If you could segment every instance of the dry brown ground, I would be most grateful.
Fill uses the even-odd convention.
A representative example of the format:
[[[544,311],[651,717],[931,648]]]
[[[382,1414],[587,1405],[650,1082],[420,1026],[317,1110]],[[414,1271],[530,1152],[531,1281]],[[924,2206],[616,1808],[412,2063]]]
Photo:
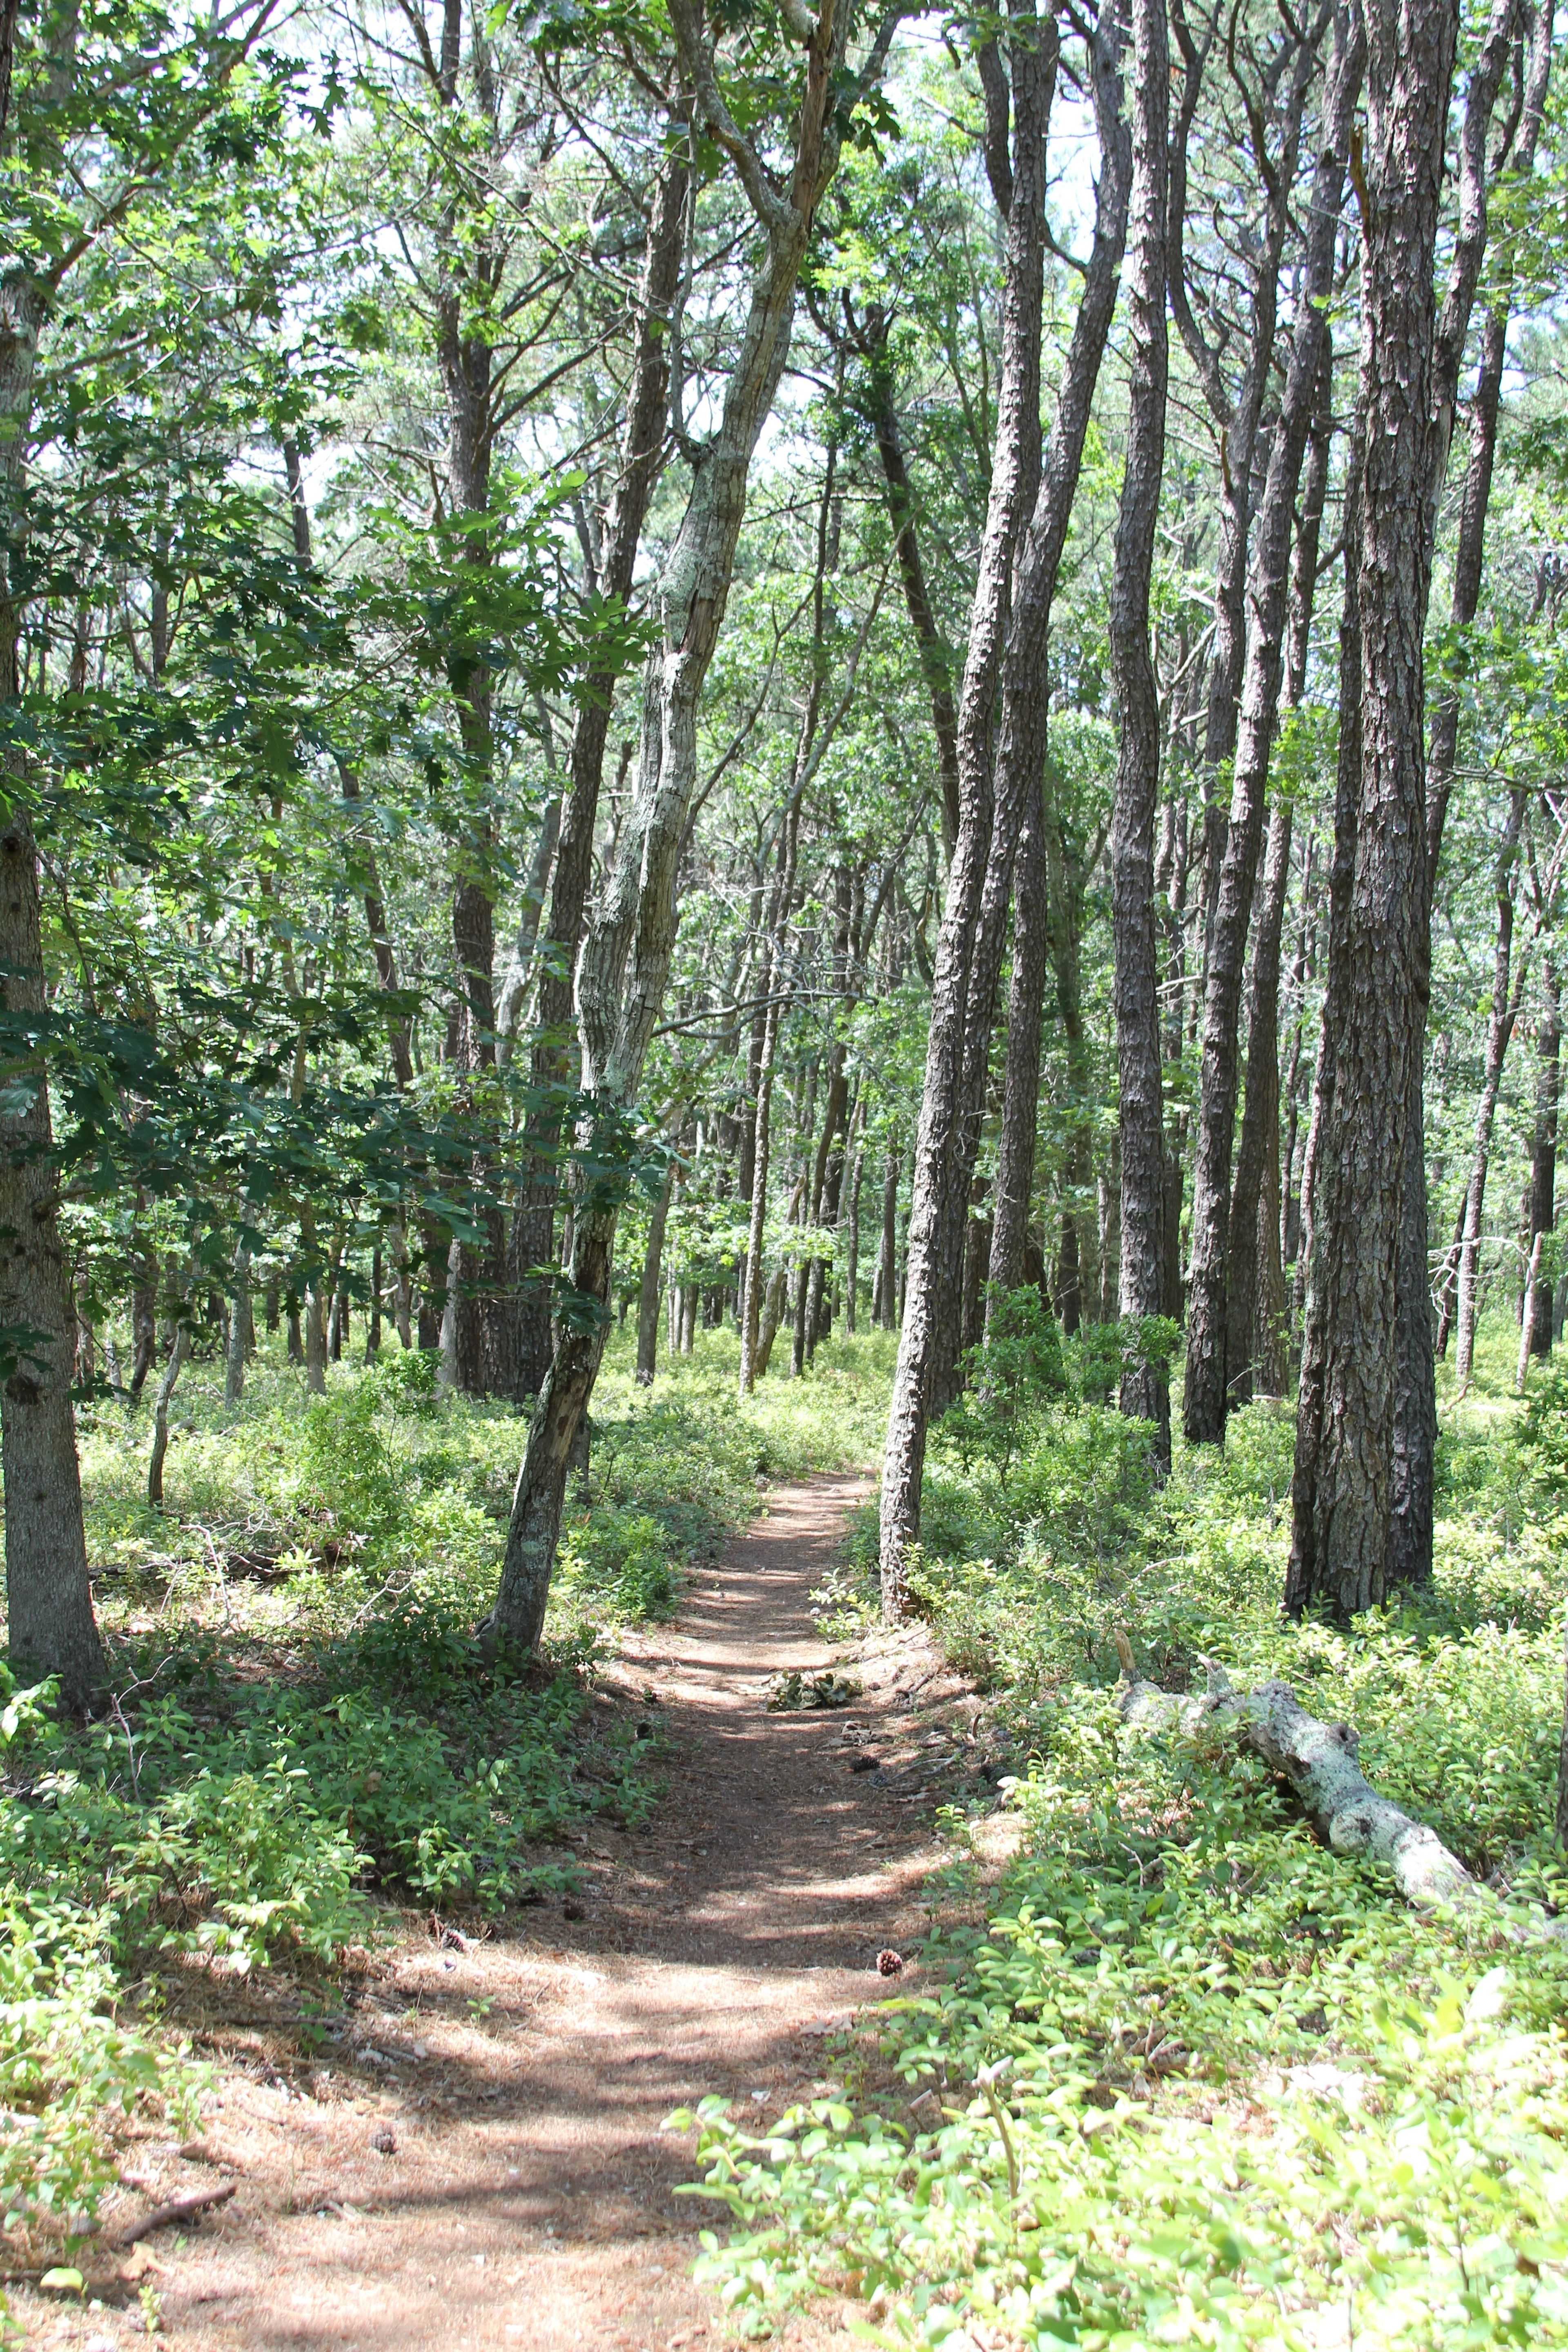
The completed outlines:
[[[69,2308],[23,2290],[15,2298],[31,2342],[116,2352],[142,2337],[141,2292],[156,2298],[163,2340],[180,2352],[449,2352],[492,2346],[547,2352],[709,2346],[726,2332],[718,2302],[688,2275],[710,2208],[675,2190],[690,2174],[691,2142],[660,2129],[669,2111],[716,2092],[766,2117],[826,2081],[837,2034],[889,1986],[875,1972],[880,1948],[910,1949],[923,1927],[922,1885],[937,1857],[931,1805],[976,1755],[963,1738],[972,1707],[917,1633],[873,1642],[853,1666],[865,1695],[845,1710],[768,1711],[770,1677],[829,1663],[807,1607],[866,1482],[826,1475],[773,1496],[765,1516],[693,1585],[675,1622],[625,1643],[597,1703],[642,1710],[656,1697],[669,1735],[666,1793],[647,1831],[588,1835],[580,1919],[534,1914],[531,1929],[455,1946],[412,1934],[366,1971],[348,2036],[315,2069],[278,2063],[277,2015],[262,1992],[216,2037],[219,2085],[199,2145],[150,2133],[123,2168],[137,2188],[106,2210],[106,2237],[169,2196],[231,2179],[233,2200],[181,2236],[165,2228],[103,2282],[96,2308]],[[847,2341],[833,2311],[793,2322],[787,2340],[804,2347]],[[851,1770],[869,1752],[885,1769]]]

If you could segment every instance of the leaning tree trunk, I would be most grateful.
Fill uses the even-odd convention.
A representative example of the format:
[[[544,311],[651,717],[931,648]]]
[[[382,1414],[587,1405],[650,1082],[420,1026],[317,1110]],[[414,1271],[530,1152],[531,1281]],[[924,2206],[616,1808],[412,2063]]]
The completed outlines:
[[[693,0],[669,0],[681,63],[705,127],[735,163],[765,241],[717,430],[696,467],[685,514],[655,592],[660,639],[646,665],[637,780],[615,846],[602,900],[584,940],[578,982],[584,1108],[577,1139],[584,1169],[620,1159],[648,1045],[661,1009],[678,926],[676,876],[698,780],[697,723],[701,690],[721,627],[744,511],[750,465],[787,358],[797,281],[817,204],[836,165],[846,110],[834,102],[847,32],[847,14],[836,18],[828,0],[808,42],[791,187],[781,196],[724,108]],[[500,1587],[480,1638],[534,1648],[542,1630],[573,1445],[597,1373],[610,1319],[608,1287],[620,1192],[616,1181],[584,1180],[574,1202],[571,1262],[558,1342],[534,1412],[512,1502]],[[898,16],[884,16],[864,74],[879,78]]]
[[[1293,1538],[1286,1604],[1296,1613],[1313,1603],[1347,1617],[1380,1600],[1386,1583],[1394,1388],[1392,1357],[1412,1024],[1425,896],[1425,622],[1430,572],[1426,490],[1429,479],[1435,319],[1433,272],[1458,10],[1453,0],[1411,0],[1398,11],[1380,0],[1369,7],[1363,257],[1364,452],[1360,480],[1361,770],[1349,902],[1331,990],[1337,1009],[1331,1078],[1320,1115],[1293,1495]]]
[[[1168,40],[1163,0],[1132,0],[1132,171],[1128,278],[1130,380],[1126,457],[1110,594],[1109,635],[1120,731],[1111,847],[1115,1014],[1120,1095],[1121,1173],[1121,1311],[1124,1318],[1152,1318],[1162,1311],[1166,1172],[1153,898],[1153,854],[1160,752],[1159,703],[1149,639],[1150,587],[1164,450],[1168,354],[1165,313]],[[1169,1399],[1164,1367],[1140,1350],[1129,1359],[1121,1381],[1121,1410],[1152,1423],[1155,1460],[1168,1469],[1170,1459]]]
[[[943,1402],[943,1374],[954,1355],[952,1326],[1015,862],[1025,823],[1040,804],[1045,751],[1046,656],[1051,605],[1120,268],[1131,173],[1121,105],[1118,40],[1103,17],[1090,43],[1102,160],[1094,247],[1036,495],[1030,422],[1037,434],[1041,262],[1036,194],[1049,91],[1042,58],[1014,43],[1015,160],[1007,179],[998,159],[1005,117],[993,97],[987,163],[1008,225],[1008,284],[997,448],[960,713],[961,819],[939,949],[911,1198],[903,1323],[880,1498],[883,1611],[895,1618],[905,1609],[904,1559],[917,1537],[928,1416]],[[1033,1128],[1015,1083],[1015,1162],[1009,1181],[1026,1197],[1032,1172]],[[990,760],[992,715],[1000,681],[1002,711],[994,774]],[[1019,1008],[1020,1024],[1038,1029],[1038,1002]],[[1026,1145],[1031,1167],[1020,1172],[1016,1160]]]
[[[539,955],[538,1034],[531,1058],[531,1081],[542,1099],[527,1124],[529,1161],[523,1198],[514,1216],[510,1249],[513,1277],[519,1284],[517,1393],[539,1394],[552,1353],[550,1286],[525,1279],[529,1269],[552,1260],[556,1177],[562,1131],[559,1095],[568,1080],[574,977],[587,903],[616,671],[590,668],[574,722],[570,756],[570,787],[556,852],[549,918]],[[690,172],[684,144],[678,141],[655,184],[646,241],[620,475],[603,535],[602,594],[626,602],[631,593],[641,532],[664,453],[668,405],[668,334],[679,281]]]
[[[1227,1411],[1227,1284],[1231,1250],[1231,1175],[1238,1085],[1241,987],[1281,678],[1293,512],[1309,433],[1318,405],[1350,133],[1364,62],[1359,19],[1347,9],[1341,17],[1325,101],[1325,121],[1309,215],[1310,232],[1279,419],[1274,434],[1247,595],[1247,640],[1233,790],[1206,973],[1188,1305],[1184,1425],[1189,1442],[1219,1442]],[[1277,986],[1278,928],[1272,956]]]

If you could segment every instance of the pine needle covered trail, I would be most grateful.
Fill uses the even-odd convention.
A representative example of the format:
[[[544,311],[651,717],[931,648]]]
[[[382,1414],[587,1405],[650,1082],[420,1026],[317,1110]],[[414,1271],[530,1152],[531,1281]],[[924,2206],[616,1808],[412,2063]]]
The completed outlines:
[[[511,2345],[549,2352],[715,2341],[718,2305],[686,2275],[709,2210],[674,2191],[691,2173],[690,2144],[660,2130],[670,2110],[714,2091],[774,2115],[824,2073],[824,2031],[876,1993],[878,1949],[913,1942],[928,1851],[923,1816],[877,1775],[849,1770],[856,1733],[891,1734],[897,1694],[870,1686],[851,1706],[771,1710],[777,1677],[819,1672],[829,1660],[807,1608],[866,1482],[823,1475],[773,1496],[766,1515],[695,1585],[677,1622],[628,1640],[603,1690],[604,1705],[647,1708],[651,1689],[670,1739],[668,1793],[646,1832],[593,1832],[579,1918],[521,1940],[399,1948],[347,2063],[317,2079],[315,2099],[231,2077],[203,2149],[238,2173],[238,2195],[183,2249],[154,2245],[165,2339],[184,2352],[237,2347],[465,2347]],[[203,2175],[200,2158],[174,2162],[132,2167],[154,2194]]]

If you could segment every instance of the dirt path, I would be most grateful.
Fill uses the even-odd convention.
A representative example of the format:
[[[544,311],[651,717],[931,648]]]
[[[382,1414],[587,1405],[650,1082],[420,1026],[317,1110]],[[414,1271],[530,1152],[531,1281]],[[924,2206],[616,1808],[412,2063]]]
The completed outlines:
[[[230,2075],[199,2150],[151,2139],[134,2173],[146,2196],[163,2197],[229,2175],[237,2193],[183,2244],[161,2232],[143,2284],[160,2298],[164,2340],[183,2352],[328,2347],[375,2351],[523,2346],[531,2352],[698,2346],[719,2339],[718,2304],[686,2275],[711,2209],[673,2191],[689,2171],[689,2144],[660,2131],[668,2111],[714,2091],[771,2116],[823,2076],[825,2033],[882,1990],[875,1958],[919,1934],[921,1882],[933,1857],[927,1805],[851,1762],[898,1727],[897,1664],[879,1693],[843,1711],[768,1712],[768,1678],[828,1662],[806,1606],[867,1482],[824,1476],[772,1496],[766,1513],[691,1590],[677,1622],[626,1643],[600,1704],[646,1709],[654,1692],[670,1733],[667,1793],[646,1833],[596,1831],[585,1843],[581,1920],[541,1919],[537,1935],[457,1948],[402,1946],[356,2011],[353,2042],[328,2053],[306,2096],[286,2081]],[[128,2309],[54,2317],[38,2340],[129,2345],[135,2294]],[[830,2325],[812,2322],[795,2340],[830,2341]]]

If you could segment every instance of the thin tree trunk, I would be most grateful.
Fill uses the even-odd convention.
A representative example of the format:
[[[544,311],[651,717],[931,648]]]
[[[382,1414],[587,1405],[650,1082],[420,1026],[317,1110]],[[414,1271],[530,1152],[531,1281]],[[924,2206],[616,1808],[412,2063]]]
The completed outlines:
[[[226,1356],[225,1406],[232,1412],[243,1397],[247,1349],[249,1328],[248,1289],[249,1249],[242,1241],[236,1251]]]
[[[367,1365],[374,1361],[382,1345],[382,1314],[384,1271],[383,1248],[378,1239],[373,1246],[370,1295],[365,1354]]]
[[[898,1328],[898,1270],[897,1266],[898,1202],[902,1155],[897,1145],[889,1147],[885,1158],[878,1276],[878,1321],[881,1328],[891,1330]]]
[[[1035,1166],[1045,985],[1049,940],[1049,896],[1044,790],[1037,786],[1019,848],[1015,898],[1013,969],[1007,1020],[1002,1122],[998,1144],[989,1276],[992,1300],[1021,1286]]]
[[[1189,1443],[1220,1441],[1227,1409],[1227,1284],[1231,1255],[1231,1178],[1239,1074],[1239,1019],[1243,974],[1281,679],[1294,506],[1310,425],[1320,404],[1338,227],[1352,117],[1360,90],[1365,52],[1359,20],[1348,8],[1341,16],[1324,105],[1325,121],[1309,213],[1309,236],[1279,421],[1273,436],[1247,598],[1246,667],[1231,803],[1206,974],[1188,1302],[1184,1425]],[[1274,992],[1278,983],[1279,921],[1283,910],[1283,871],[1278,876],[1271,959]],[[1249,1355],[1251,1328],[1237,1338]],[[1283,856],[1289,856],[1289,811]],[[1277,1123],[1277,1097],[1268,1114]]]
[[[647,1243],[639,1286],[636,1379],[640,1385],[650,1385],[656,1376],[658,1319],[661,1291],[663,1244],[674,1180],[676,1163],[672,1156],[651,1215]]]
[[[856,1144],[848,1198],[847,1257],[845,1294],[846,1335],[852,1337],[857,1333],[858,1271],[860,1248],[860,1206],[865,1164],[865,1102],[863,1094],[857,1107]]]
[[[1133,169],[1128,262],[1129,411],[1123,485],[1116,530],[1108,626],[1119,728],[1111,853],[1115,1023],[1120,1087],[1121,1190],[1120,1308],[1124,1318],[1157,1317],[1163,1309],[1166,1174],[1153,896],[1154,825],[1159,785],[1159,706],[1149,641],[1150,587],[1164,449],[1168,356],[1165,310],[1169,57],[1164,0],[1131,0]],[[1121,1380],[1121,1409],[1153,1424],[1153,1458],[1164,1469],[1170,1463],[1169,1396],[1163,1367],[1141,1352],[1128,1361]]]
[[[1531,1355],[1549,1357],[1552,1342],[1552,1267],[1541,1244],[1555,1232],[1555,1181],[1561,1079],[1561,1011],[1559,974],[1551,950],[1542,954],[1541,968],[1542,1011],[1536,1036],[1537,1073],[1530,1189],[1531,1263],[1531,1276],[1523,1321],[1526,1346]]]
[[[1387,1572],[1394,1387],[1390,1335],[1394,1320],[1408,1080],[1425,873],[1424,630],[1431,565],[1425,507],[1429,478],[1435,325],[1433,271],[1458,12],[1453,0],[1415,0],[1402,12],[1369,7],[1363,260],[1364,426],[1360,526],[1361,735],[1354,856],[1343,936],[1331,944],[1331,1076],[1321,1109],[1293,1492],[1293,1543],[1285,1599],[1293,1613],[1315,1603],[1348,1618],[1382,1597]]]
[[[1495,874],[1497,930],[1491,1003],[1470,1175],[1467,1191],[1459,1267],[1456,1386],[1460,1397],[1466,1393],[1472,1370],[1478,1306],[1479,1260],[1493,1126],[1508,1045],[1515,1025],[1528,958],[1528,949],[1521,954],[1517,980],[1510,973],[1514,916],[1514,874],[1525,800],[1524,787],[1515,787]]]
[[[888,320],[879,316],[861,341],[868,361],[866,406],[884,475],[887,506],[906,604],[927,689],[938,748],[943,845],[950,860],[956,843],[960,815],[960,790],[956,715],[947,652],[931,606],[919,541],[915,502],[902,447],[888,354]]]
[[[169,1407],[189,1346],[189,1325],[183,1317],[176,1326],[174,1340],[156,1393],[152,1449],[148,1466],[147,1498],[150,1507],[161,1507],[164,1499],[163,1475],[169,1438]]]

